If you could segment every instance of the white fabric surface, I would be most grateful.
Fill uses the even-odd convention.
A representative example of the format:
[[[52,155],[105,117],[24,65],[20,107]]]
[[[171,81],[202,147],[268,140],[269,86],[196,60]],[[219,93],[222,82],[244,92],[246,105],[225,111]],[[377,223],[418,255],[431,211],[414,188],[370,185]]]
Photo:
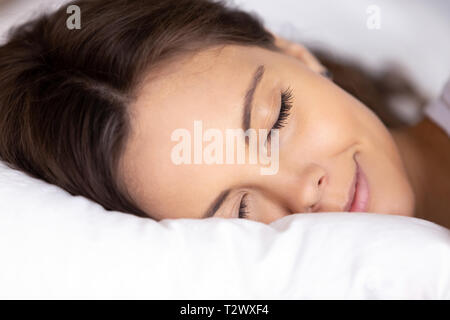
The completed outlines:
[[[421,219],[377,214],[347,213],[297,214],[280,219],[269,225],[247,220],[211,218],[204,220],[186,219],[155,221],[115,212],[107,212],[100,206],[81,197],[73,197],[55,186],[31,178],[20,172],[7,168],[0,163],[0,298],[79,299],[132,299],[399,299],[450,299],[450,230]]]

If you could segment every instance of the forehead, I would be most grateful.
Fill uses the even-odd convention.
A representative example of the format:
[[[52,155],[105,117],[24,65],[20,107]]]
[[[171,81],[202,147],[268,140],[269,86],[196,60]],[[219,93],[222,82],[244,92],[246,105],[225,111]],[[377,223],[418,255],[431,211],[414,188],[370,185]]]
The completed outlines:
[[[132,132],[123,160],[126,164],[125,177],[127,184],[143,209],[157,218],[165,217],[200,216],[212,200],[226,187],[230,186],[238,173],[230,165],[175,165],[171,158],[171,152],[177,141],[171,141],[171,134],[178,129],[186,129],[191,133],[192,155],[194,146],[194,121],[202,121],[203,130],[214,128],[223,131],[228,128],[239,128],[242,122],[242,109],[245,92],[257,65],[266,63],[268,51],[256,47],[227,46],[203,51],[171,65],[150,80],[146,81],[140,90],[137,101],[131,108],[132,122]]]

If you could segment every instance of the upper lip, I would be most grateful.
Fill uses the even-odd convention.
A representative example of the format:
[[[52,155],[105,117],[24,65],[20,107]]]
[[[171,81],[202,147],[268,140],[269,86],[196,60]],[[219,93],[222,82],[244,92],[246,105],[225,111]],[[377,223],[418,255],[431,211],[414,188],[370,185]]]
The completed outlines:
[[[357,175],[358,171],[358,164],[356,159],[354,158],[356,166],[356,169],[354,175],[353,180],[350,186],[348,193],[348,199],[346,204],[343,210],[344,212],[348,212],[350,209],[354,200],[354,199],[356,192]]]

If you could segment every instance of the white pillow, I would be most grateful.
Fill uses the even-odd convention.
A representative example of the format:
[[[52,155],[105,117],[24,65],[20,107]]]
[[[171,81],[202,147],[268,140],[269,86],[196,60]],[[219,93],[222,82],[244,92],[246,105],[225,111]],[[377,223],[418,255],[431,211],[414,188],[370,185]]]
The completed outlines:
[[[82,197],[73,197],[61,189],[6,167],[0,161],[0,299],[28,298],[145,299],[443,299],[450,299],[450,230],[424,220],[391,215],[346,213],[296,214],[280,219],[269,225],[247,220],[212,218],[202,220],[186,219],[155,221],[117,212],[107,212],[100,206]]]

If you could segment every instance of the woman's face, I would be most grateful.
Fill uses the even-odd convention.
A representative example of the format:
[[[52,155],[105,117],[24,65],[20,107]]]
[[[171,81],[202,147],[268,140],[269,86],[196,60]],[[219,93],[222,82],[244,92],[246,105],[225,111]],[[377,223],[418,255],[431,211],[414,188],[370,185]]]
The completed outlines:
[[[352,210],[413,216],[414,196],[396,146],[388,130],[368,108],[326,78],[315,72],[305,63],[289,55],[257,47],[228,45],[208,49],[173,63],[144,82],[135,104],[130,107],[133,131],[121,162],[121,173],[127,187],[139,206],[156,220],[167,218],[200,218],[212,216],[238,219],[240,213],[249,219],[269,223],[292,213],[313,212],[336,212]],[[291,109],[282,111],[279,133],[279,149],[270,147],[276,145],[276,135],[266,145],[273,162],[278,154],[278,161],[271,174],[262,174],[262,169],[270,165],[248,161],[252,152],[247,146],[244,164],[231,157],[232,163],[226,163],[227,145],[227,129],[251,128],[257,130],[279,128],[280,107],[289,89],[291,94]],[[207,162],[207,155],[220,155],[219,149],[211,152],[213,143],[223,151],[223,164]],[[190,164],[177,162],[177,159],[192,159]],[[264,150],[264,144],[259,142],[257,150]],[[191,148],[181,149],[182,142]],[[190,145],[186,133],[190,134]],[[259,133],[258,138],[267,136]]]

